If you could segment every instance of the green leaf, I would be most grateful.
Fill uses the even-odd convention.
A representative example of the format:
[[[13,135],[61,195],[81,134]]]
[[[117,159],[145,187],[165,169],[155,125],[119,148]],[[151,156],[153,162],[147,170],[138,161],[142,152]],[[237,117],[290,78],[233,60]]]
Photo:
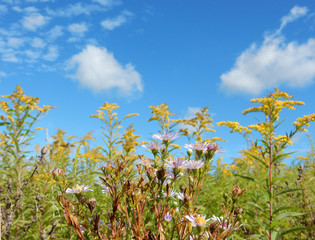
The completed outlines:
[[[272,163],[274,163],[281,160],[282,159],[287,157],[294,153],[295,152],[291,152],[289,153],[281,154],[275,157],[272,161]]]
[[[291,207],[281,207],[277,209],[274,209],[273,213],[275,216],[278,212],[288,210],[302,211],[306,209],[301,208]]]
[[[298,228],[293,228],[281,233],[280,235],[280,239],[281,238],[285,235],[292,232],[299,231],[310,230],[313,228],[307,227],[296,227]]]
[[[256,217],[256,218],[253,219],[260,225],[267,235],[269,234],[268,231],[268,227]]]
[[[284,180],[288,178],[286,177],[274,177],[272,180],[271,184],[273,184],[281,180]]]
[[[284,226],[288,224],[286,222],[274,221],[273,221],[270,226],[271,229],[274,229],[276,227]]]
[[[275,240],[279,240],[280,238],[280,232],[276,230],[275,229],[272,233],[271,237],[273,237],[270,239]]]
[[[249,180],[257,183],[263,187],[264,187],[262,183],[258,180],[248,176],[238,175],[240,174],[233,174],[236,176]]]
[[[260,211],[264,211],[264,208],[255,203],[251,202],[247,202],[247,204],[255,208]]]
[[[279,221],[285,218],[298,216],[305,215],[306,213],[290,212],[284,212],[273,218],[274,221]]]
[[[247,152],[245,152],[245,154],[253,158],[258,161],[266,168],[268,168],[268,165],[261,159]]]
[[[304,189],[302,188],[299,188],[295,189],[291,189],[285,190],[281,192],[276,194],[275,197],[279,196],[286,193],[291,192],[302,190]]]

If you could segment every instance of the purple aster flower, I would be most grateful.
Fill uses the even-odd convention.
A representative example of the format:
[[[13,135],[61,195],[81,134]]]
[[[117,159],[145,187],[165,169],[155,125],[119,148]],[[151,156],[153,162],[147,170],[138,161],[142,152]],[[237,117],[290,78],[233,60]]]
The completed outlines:
[[[152,166],[151,165],[151,159],[147,158],[146,159],[142,159],[137,162],[138,164],[148,167]]]
[[[215,151],[213,152],[217,153],[221,153],[225,151],[221,148],[219,148],[217,143],[210,143],[208,144],[207,145],[207,149],[206,147],[207,152]]]
[[[165,147],[165,146],[157,142],[150,142],[146,145],[141,145],[141,146],[150,150],[157,150],[164,149]]]
[[[169,141],[174,139],[178,137],[178,133],[177,131],[173,133],[166,132],[168,133],[157,134],[153,134],[153,136],[152,137],[159,140],[165,141]]]
[[[191,144],[187,144],[186,143],[185,148],[192,150],[198,151],[202,151],[204,153],[207,149],[207,145],[209,144],[205,143],[195,142],[197,143]]]
[[[109,189],[106,185],[102,184],[101,183],[101,187],[104,189],[100,191],[103,193],[105,193],[109,192]]]
[[[172,172],[168,172],[167,170],[166,177],[168,179],[174,179],[174,174]]]
[[[204,162],[200,160],[187,160],[184,167],[188,169],[198,169],[204,166]]]
[[[190,200],[190,196],[186,194],[181,192],[182,193],[178,193],[177,196],[177,198],[183,201],[188,200]]]
[[[168,196],[166,192],[163,192],[163,197],[172,197],[173,198],[178,194],[177,191],[172,189],[171,192],[170,190]]]
[[[172,216],[168,211],[167,213],[163,218],[165,221],[170,222],[172,220]]]
[[[71,188],[67,188],[66,191],[67,194],[77,193],[81,193],[90,191],[94,191],[92,189],[91,190],[89,185],[85,186],[83,185],[79,186],[81,185],[76,185],[76,187]]]

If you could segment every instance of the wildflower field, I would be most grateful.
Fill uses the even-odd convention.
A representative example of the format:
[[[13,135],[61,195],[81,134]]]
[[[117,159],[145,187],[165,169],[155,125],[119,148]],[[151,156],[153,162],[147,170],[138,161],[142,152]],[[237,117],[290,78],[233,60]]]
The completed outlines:
[[[138,135],[132,124],[125,126],[125,119],[132,120],[136,113],[120,116],[118,106],[114,103],[104,103],[91,117],[102,124],[101,139],[96,139],[92,131],[84,136],[70,136],[60,128],[53,137],[53,142],[39,147],[36,139],[38,131],[45,131],[45,126],[37,127],[41,116],[53,111],[53,106],[41,106],[38,98],[27,96],[19,85],[11,95],[2,95],[0,103],[0,155],[1,159],[0,198],[0,239],[137,239],[141,240],[166,239],[207,239],[212,240],[235,239],[315,239],[315,213],[314,208],[315,194],[315,150],[310,136],[311,149],[297,158],[297,165],[287,165],[283,162],[293,154],[286,150],[292,143],[292,139],[298,132],[307,131],[307,127],[315,121],[315,113],[297,118],[285,132],[278,131],[283,121],[281,113],[284,109],[293,110],[304,103],[277,89],[265,97],[251,100],[254,106],[244,111],[243,115],[260,113],[258,121],[248,126],[242,126],[237,122],[229,121],[214,123],[206,106],[191,119],[177,119],[166,104],[148,107],[152,114],[148,121],[155,122],[155,132],[150,139],[143,139]],[[217,136],[212,127],[216,125],[230,128],[231,132],[242,135],[247,145],[233,161],[230,165],[222,163],[220,142],[227,140],[225,136]],[[183,145],[178,144],[179,139],[187,142]]]

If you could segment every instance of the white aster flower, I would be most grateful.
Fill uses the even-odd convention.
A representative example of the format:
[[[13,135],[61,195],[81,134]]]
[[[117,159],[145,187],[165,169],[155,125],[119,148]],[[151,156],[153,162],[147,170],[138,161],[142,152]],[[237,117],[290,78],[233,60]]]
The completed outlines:
[[[214,222],[214,221],[218,221],[220,224],[222,229],[224,230],[228,228],[230,228],[233,226],[229,225],[228,227],[226,219],[223,224],[223,217],[218,217],[214,215],[211,215],[213,216],[209,219]]]
[[[78,193],[86,192],[90,191],[94,191],[92,189],[91,190],[89,185],[85,186],[83,185],[79,186],[81,185],[76,185],[76,187],[71,188],[67,188],[66,191],[67,194]]]
[[[170,190],[168,196],[166,192],[163,192],[163,197],[170,197],[174,198],[178,193],[176,190],[172,189],[171,192]]]
[[[105,193],[109,192],[109,189],[106,185],[102,184],[101,183],[101,187],[104,189],[100,191],[103,193]]]
[[[167,172],[166,177],[168,179],[174,179],[174,174],[171,172]]]
[[[166,147],[160,143],[156,142],[150,142],[146,145],[141,145],[141,146],[150,150],[158,150],[163,149]]]
[[[186,161],[180,158],[175,158],[171,159],[167,161],[166,160],[165,167],[176,168],[183,168],[184,166]]]
[[[142,159],[137,162],[138,164],[148,167],[152,166],[151,165],[151,159],[147,158],[146,159]]]
[[[205,143],[195,142],[197,143],[191,144],[187,144],[186,143],[185,148],[192,150],[198,151],[202,151],[204,153],[207,149],[207,145],[209,144]]]
[[[202,216],[199,216],[195,217],[191,215],[186,215],[185,218],[190,222],[192,226],[198,226],[205,227],[207,226],[207,222],[211,219],[207,219],[206,221],[206,215]]]
[[[177,196],[178,199],[184,201],[185,199],[188,200],[190,199],[190,196],[186,194],[181,192],[182,193],[178,193]]]
[[[184,167],[188,169],[198,169],[204,166],[204,162],[200,160],[186,160]]]
[[[159,140],[165,141],[169,141],[174,139],[178,137],[178,133],[177,131],[173,133],[166,132],[168,133],[157,134],[153,134],[153,136],[152,137]]]

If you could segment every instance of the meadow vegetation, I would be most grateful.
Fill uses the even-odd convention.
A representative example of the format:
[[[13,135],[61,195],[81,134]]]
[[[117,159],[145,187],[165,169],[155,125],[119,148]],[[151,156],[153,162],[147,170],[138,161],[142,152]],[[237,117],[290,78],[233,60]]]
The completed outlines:
[[[229,164],[223,163],[220,144],[226,136],[215,136],[214,124],[207,107],[203,108],[191,119],[178,119],[165,103],[149,107],[153,116],[147,121],[154,123],[155,132],[150,139],[144,140],[137,134],[133,124],[126,126],[137,114],[129,114],[123,117],[118,116],[119,105],[105,102],[91,117],[102,124],[100,140],[91,131],[84,136],[71,136],[59,128],[45,146],[36,145],[37,131],[47,131],[44,127],[37,127],[41,117],[55,107],[49,106],[40,106],[38,98],[27,96],[19,85],[11,95],[2,95],[0,118],[0,174],[0,239],[139,239],[143,240],[164,239],[207,239],[211,240],[236,239],[315,239],[314,187],[315,183],[315,148],[309,135],[311,149],[295,159],[295,164],[287,165],[284,161],[293,155],[286,150],[292,144],[292,139],[297,133],[307,131],[307,127],[315,120],[314,113],[296,119],[284,133],[281,127],[284,122],[281,115],[283,109],[293,110],[304,103],[277,89],[268,96],[251,100],[256,105],[244,111],[244,115],[257,113],[258,122],[243,127],[237,122],[228,121],[215,123],[216,125],[230,128],[233,133],[241,134],[248,146]],[[179,144],[179,139],[186,141],[184,145]]]

